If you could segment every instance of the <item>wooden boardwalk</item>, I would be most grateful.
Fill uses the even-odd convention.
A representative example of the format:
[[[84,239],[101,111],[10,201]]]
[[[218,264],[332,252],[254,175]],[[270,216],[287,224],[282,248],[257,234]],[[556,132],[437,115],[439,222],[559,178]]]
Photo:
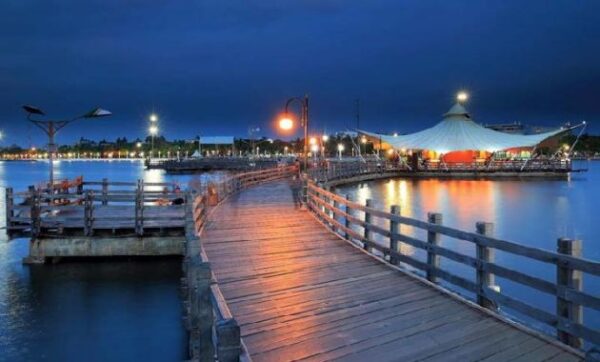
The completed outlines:
[[[481,310],[447,295],[379,261],[339,238],[321,225],[308,212],[294,208],[292,192],[288,181],[279,181],[251,188],[233,196],[213,211],[201,235],[202,243],[229,308],[241,327],[242,338],[252,359],[256,361],[306,360],[383,361],[430,360],[541,361],[574,361],[582,358],[557,344],[501,320]]]

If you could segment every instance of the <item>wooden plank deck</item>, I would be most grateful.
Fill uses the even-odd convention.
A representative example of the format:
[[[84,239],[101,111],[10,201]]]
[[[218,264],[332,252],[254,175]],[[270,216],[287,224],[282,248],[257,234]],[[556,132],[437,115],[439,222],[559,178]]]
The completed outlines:
[[[201,239],[227,303],[241,327],[242,337],[254,361],[309,360],[314,361],[337,360],[351,361],[466,360],[502,361],[507,360],[540,361],[547,360],[574,361],[582,359],[556,344],[509,324],[398,271],[367,255],[324,228],[307,212],[294,207],[291,189],[287,181],[280,181],[252,188],[235,195],[214,210],[202,232]]]

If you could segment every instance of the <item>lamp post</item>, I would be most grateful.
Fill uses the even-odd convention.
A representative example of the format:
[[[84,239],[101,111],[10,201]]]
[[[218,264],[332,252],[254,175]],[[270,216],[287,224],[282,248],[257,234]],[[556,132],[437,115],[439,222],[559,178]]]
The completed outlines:
[[[151,136],[151,150],[150,157],[151,159],[154,155],[154,140],[155,136],[158,132],[158,126],[157,121],[158,123],[158,118],[157,114],[153,113],[149,116],[150,125],[149,128],[149,132]]]
[[[27,112],[27,119],[47,134],[48,138],[49,173],[49,185],[52,191],[54,183],[54,176],[53,163],[56,150],[55,137],[56,133],[70,123],[77,120],[103,117],[112,115],[111,112],[98,107],[93,109],[82,115],[66,120],[41,120],[32,118],[35,116],[44,116],[45,114],[41,109],[30,105],[26,105],[22,108]]]
[[[321,155],[322,159],[326,159],[325,158],[326,145],[329,139],[329,137],[327,134],[323,134],[322,138],[321,149]]]
[[[293,121],[289,117],[288,111],[289,107],[292,102],[297,102],[300,106],[301,111],[300,114],[300,122],[304,129],[304,145],[303,149],[304,167],[305,171],[307,169],[308,161],[308,127],[309,119],[308,115],[309,103],[308,94],[303,97],[294,97],[290,98],[286,101],[285,108],[285,117],[280,120],[279,123],[280,128],[284,130],[290,130],[293,125]]]
[[[342,143],[337,144],[338,156],[341,161],[342,157],[342,152],[343,152],[345,147],[344,146]]]

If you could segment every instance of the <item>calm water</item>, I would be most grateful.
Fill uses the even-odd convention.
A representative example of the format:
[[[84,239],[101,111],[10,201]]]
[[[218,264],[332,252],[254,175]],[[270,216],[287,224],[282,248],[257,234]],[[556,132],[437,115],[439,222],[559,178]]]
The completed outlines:
[[[598,214],[600,199],[600,162],[582,163],[576,165],[590,170],[586,173],[575,174],[568,180],[486,180],[394,179],[373,181],[338,187],[337,193],[351,195],[362,204],[367,199],[373,199],[376,208],[389,210],[391,205],[400,205],[402,215],[426,221],[428,211],[443,213],[443,224],[461,229],[475,231],[476,221],[494,222],[495,226],[495,236],[528,245],[550,250],[556,250],[556,241],[560,236],[583,240],[583,253],[586,258],[600,261],[600,218]],[[555,270],[553,266],[497,251],[496,256],[498,263],[550,281],[555,281]],[[555,309],[554,297],[497,277],[497,283],[503,292],[554,313]],[[473,269],[443,258],[441,267],[474,281]],[[442,237],[442,244],[466,254],[474,256],[476,251],[471,243]],[[590,293],[600,297],[600,278],[585,276],[584,289]],[[584,310],[585,321],[596,328],[600,328],[600,312]],[[426,261],[426,254],[407,245],[402,245],[402,252],[413,255],[420,260]],[[425,233],[402,225],[402,231],[426,241]],[[387,228],[387,223],[379,222],[383,226]]]
[[[181,265],[179,259],[82,263],[76,262],[38,266],[23,266],[20,261],[27,253],[27,240],[19,239],[8,242],[4,228],[0,232],[0,361],[66,360],[105,361],[135,360],[158,361],[179,361],[185,359],[186,343],[182,320],[179,292]],[[149,182],[178,181],[184,186],[191,176],[168,176],[159,170],[145,171],[141,162],[122,161],[64,162],[55,165],[57,178],[74,177],[83,174],[87,180],[100,180],[105,177],[117,181],[132,181],[141,178]],[[4,187],[9,185],[16,189],[23,189],[46,178],[48,166],[47,162],[0,162],[0,221],[4,227]],[[213,174],[202,178],[219,177]]]

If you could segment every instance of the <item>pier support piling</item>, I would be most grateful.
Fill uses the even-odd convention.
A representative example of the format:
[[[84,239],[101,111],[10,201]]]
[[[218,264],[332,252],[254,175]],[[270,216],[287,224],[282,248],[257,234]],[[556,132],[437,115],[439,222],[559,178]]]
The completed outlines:
[[[583,281],[581,271],[573,269],[570,266],[557,263],[557,275],[556,279],[558,288],[567,289],[571,289],[580,292],[583,288]],[[574,303],[562,298],[559,294],[556,302],[557,316],[568,319],[571,323],[583,324],[583,307],[579,304]],[[557,251],[559,253],[576,257],[581,257],[581,240],[575,240],[564,238],[559,238],[557,242]],[[581,348],[583,345],[583,340],[557,328],[557,338],[564,343],[576,348]]]

